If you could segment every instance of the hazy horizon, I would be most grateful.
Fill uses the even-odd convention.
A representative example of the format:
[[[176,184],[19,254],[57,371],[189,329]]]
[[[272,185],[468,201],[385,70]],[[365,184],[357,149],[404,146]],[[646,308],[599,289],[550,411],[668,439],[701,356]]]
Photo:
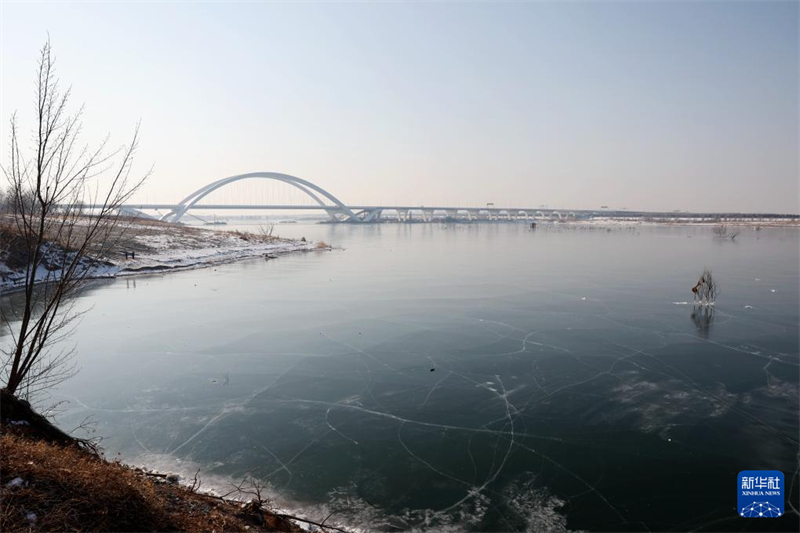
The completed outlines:
[[[85,140],[95,142],[111,132],[113,146],[126,142],[140,118],[142,139],[135,169],[142,173],[154,165],[154,173],[135,201],[169,203],[218,178],[253,171],[282,172],[310,180],[350,204],[501,206],[597,209],[601,206],[660,211],[800,213],[798,182],[798,2],[395,3],[3,3],[0,9],[0,142],[3,165],[7,163],[9,117],[17,111],[25,139],[32,124],[35,68],[38,50],[50,35],[63,87],[72,86],[74,109],[85,103]]]

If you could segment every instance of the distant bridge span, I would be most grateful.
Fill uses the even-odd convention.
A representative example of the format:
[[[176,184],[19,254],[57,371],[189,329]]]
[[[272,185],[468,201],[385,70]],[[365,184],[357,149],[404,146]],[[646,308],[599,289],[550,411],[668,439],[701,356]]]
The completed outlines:
[[[465,218],[469,220],[482,218],[491,220],[506,219],[543,219],[557,216],[559,220],[590,212],[571,211],[564,217],[560,211],[540,208],[499,208],[489,204],[485,207],[417,206],[348,206],[326,190],[306,180],[288,174],[273,172],[252,172],[219,179],[195,191],[176,204],[127,204],[121,207],[121,211],[133,214],[146,210],[168,211],[160,216],[160,220],[177,223],[190,210],[324,210],[333,222],[377,222],[384,216],[384,212],[393,213],[396,219],[402,221],[411,221],[415,215],[418,220],[429,222],[433,220],[435,213],[451,218]],[[295,206],[291,205],[215,204],[198,204],[202,199],[213,192],[232,183],[251,179],[264,179],[278,181],[295,187],[313,200],[316,205]],[[89,205],[85,207],[91,208],[96,206]]]
[[[272,172],[253,172],[220,179],[202,187],[185,198],[170,210],[166,215],[162,216],[162,220],[174,222],[178,222],[187,211],[192,208],[207,195],[220,188],[240,180],[255,179],[267,179],[279,181],[293,186],[300,190],[310,197],[319,205],[319,209],[324,209],[333,220],[338,220],[337,215],[341,215],[347,219],[356,219],[355,215],[352,211],[333,195],[309,181],[287,174]],[[326,204],[319,196],[323,196],[333,203],[333,207]],[[232,209],[232,207],[224,207],[218,206],[218,209]]]

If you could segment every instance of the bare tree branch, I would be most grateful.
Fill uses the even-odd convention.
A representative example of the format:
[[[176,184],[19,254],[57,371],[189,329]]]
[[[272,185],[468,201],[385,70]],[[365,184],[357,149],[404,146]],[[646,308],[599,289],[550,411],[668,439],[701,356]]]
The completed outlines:
[[[75,348],[63,348],[84,312],[76,310],[74,298],[98,270],[107,264],[130,222],[119,214],[119,209],[138,189],[146,178],[131,179],[132,165],[139,141],[138,123],[130,143],[115,151],[107,152],[108,137],[95,149],[80,145],[82,108],[70,115],[68,110],[71,90],[60,91],[49,40],[41,49],[36,72],[36,123],[31,156],[26,156],[20,144],[17,118],[14,114],[10,121],[9,163],[1,168],[8,184],[2,217],[3,231],[12,232],[17,254],[24,262],[23,297],[18,311],[2,309],[2,319],[11,332],[12,346],[3,351],[0,366],[0,380],[7,393],[28,396],[47,390],[74,374],[75,368],[71,361]]]

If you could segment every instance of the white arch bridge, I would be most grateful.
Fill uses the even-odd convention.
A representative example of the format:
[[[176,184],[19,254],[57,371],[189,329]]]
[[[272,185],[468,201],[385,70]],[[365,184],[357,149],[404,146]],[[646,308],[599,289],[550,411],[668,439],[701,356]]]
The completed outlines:
[[[178,223],[190,210],[310,210],[327,212],[332,222],[364,223],[393,218],[400,221],[413,221],[430,222],[437,218],[476,220],[526,220],[555,218],[565,220],[589,213],[580,211],[562,211],[538,208],[500,208],[488,203],[486,207],[419,206],[388,206],[346,205],[332,194],[318,186],[306,180],[286,174],[273,172],[253,172],[219,179],[199,189],[186,197],[177,204],[126,204],[121,207],[121,212],[138,215],[147,210],[156,210],[161,220]],[[287,184],[299,190],[313,201],[312,205],[252,204],[208,204],[199,202],[212,193],[231,184],[245,180],[271,180]],[[87,208],[97,207],[88,204]]]

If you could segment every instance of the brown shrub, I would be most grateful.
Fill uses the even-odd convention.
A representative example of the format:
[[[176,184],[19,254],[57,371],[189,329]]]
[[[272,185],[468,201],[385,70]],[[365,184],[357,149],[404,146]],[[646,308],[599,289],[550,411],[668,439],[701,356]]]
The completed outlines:
[[[29,513],[36,513],[36,531],[228,531],[263,530],[242,513],[238,504],[206,495],[193,493],[185,487],[154,481],[143,474],[121,464],[109,462],[75,447],[63,447],[7,434],[0,437],[0,455],[2,462],[0,473],[0,531],[31,531],[31,524],[26,517]],[[266,513],[264,527],[272,531],[297,531],[298,527],[279,517]],[[21,488],[10,488],[6,485],[19,476],[25,483]]]
[[[5,252],[4,258],[8,267],[15,270],[25,267],[28,263],[28,249],[24,240],[12,223],[8,221],[0,221],[0,252]]]

